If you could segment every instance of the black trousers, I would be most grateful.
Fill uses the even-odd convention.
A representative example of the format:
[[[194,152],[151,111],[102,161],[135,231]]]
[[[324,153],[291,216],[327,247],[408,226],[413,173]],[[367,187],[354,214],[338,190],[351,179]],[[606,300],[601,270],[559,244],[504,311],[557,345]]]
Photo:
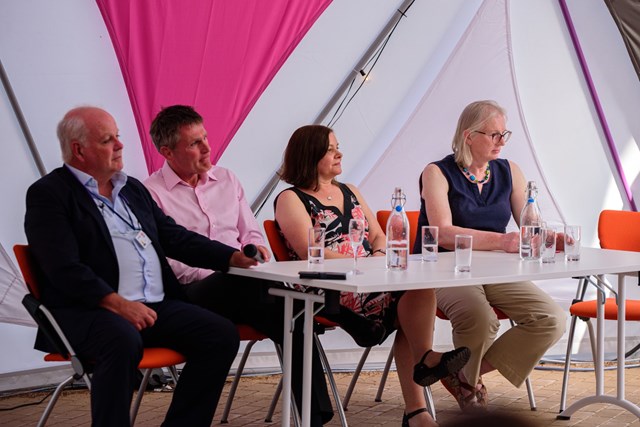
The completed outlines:
[[[189,301],[223,316],[238,324],[247,324],[264,334],[280,345],[283,341],[284,302],[282,298],[268,295],[268,288],[273,287],[282,287],[280,283],[216,272],[204,279],[187,285],[187,294]],[[333,411],[329,397],[326,382],[316,346],[314,344],[312,372],[311,426],[320,426],[333,418]],[[297,406],[301,409],[302,385],[303,346],[302,318],[296,327],[293,336],[292,375],[292,387]]]
[[[94,367],[92,379],[91,404],[93,426],[128,426],[130,405],[137,373],[137,367],[142,356],[144,347],[168,347],[184,354],[187,360],[176,388],[164,422],[162,426],[210,426],[230,367],[238,351],[239,341],[237,330],[230,320],[195,305],[176,300],[166,300],[159,303],[148,304],[157,314],[157,320],[152,327],[138,331],[123,317],[104,309],[90,310],[76,314],[64,313],[61,326],[77,353],[83,359],[92,361]],[[87,322],[92,322],[88,336],[75,336],[72,322]]]

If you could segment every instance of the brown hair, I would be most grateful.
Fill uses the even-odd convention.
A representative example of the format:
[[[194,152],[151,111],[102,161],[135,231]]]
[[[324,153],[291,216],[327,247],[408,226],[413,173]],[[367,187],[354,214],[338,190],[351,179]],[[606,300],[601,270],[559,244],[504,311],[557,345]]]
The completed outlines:
[[[151,139],[159,152],[162,146],[166,146],[170,149],[173,150],[179,141],[180,137],[180,130],[183,126],[187,126],[195,124],[199,124],[203,122],[203,117],[190,106],[180,105],[174,105],[162,109],[156,116],[153,121],[150,128]]]
[[[308,125],[299,128],[292,134],[284,153],[284,157],[282,166],[279,172],[280,179],[298,188],[309,188],[316,189],[318,182],[318,174],[317,165],[327,152],[329,145],[329,135],[334,132],[331,128],[321,125]]]

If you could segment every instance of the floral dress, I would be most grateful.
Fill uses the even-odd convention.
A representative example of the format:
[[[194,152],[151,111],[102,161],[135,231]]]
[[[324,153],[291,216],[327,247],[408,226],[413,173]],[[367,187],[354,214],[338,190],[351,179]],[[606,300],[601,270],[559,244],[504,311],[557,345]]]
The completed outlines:
[[[304,204],[310,216],[314,227],[319,226],[325,229],[325,248],[346,255],[353,256],[353,250],[348,238],[348,229],[350,218],[363,219],[365,223],[365,236],[363,244],[358,247],[358,257],[365,257],[370,255],[372,249],[368,241],[369,231],[369,226],[363,210],[356,197],[346,184],[339,183],[338,185],[344,197],[344,214],[336,206],[325,206],[316,198],[294,187],[287,189],[294,191]],[[340,299],[340,304],[364,316],[383,320],[391,328],[395,320],[395,307],[402,292],[386,292],[364,293],[341,292]],[[296,260],[300,259],[285,238],[291,259]]]

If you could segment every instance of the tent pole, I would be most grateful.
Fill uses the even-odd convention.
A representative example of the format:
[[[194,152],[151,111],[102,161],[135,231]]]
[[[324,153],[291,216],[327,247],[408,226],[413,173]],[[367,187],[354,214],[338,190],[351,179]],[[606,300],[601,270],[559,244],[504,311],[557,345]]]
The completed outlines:
[[[625,175],[614,141],[594,84],[582,49],[565,0],[559,0],[561,10],[567,26],[582,70],[605,137],[619,177],[622,182],[630,207],[633,211],[637,211],[637,209],[632,192]]]
[[[352,80],[362,75],[361,71],[382,43],[399,20],[406,16],[407,11],[416,0],[404,0],[390,19],[351,71],[345,78],[313,122],[315,124],[320,124],[335,106],[339,102],[340,98],[350,85]],[[274,172],[268,182],[257,196],[251,205],[251,209],[256,217],[259,213],[264,205],[275,189],[279,181],[278,172]]]
[[[25,139],[28,145],[37,168],[41,176],[43,176],[47,173],[34,141],[31,133],[25,118],[20,107],[1,60],[0,61],[0,78],[1,80],[14,112],[16,118],[20,126]]]
[[[355,66],[353,70],[348,74],[323,109],[314,120],[314,124],[320,124],[326,117],[338,102],[340,98],[350,85],[353,79],[362,76],[361,71],[396,24],[400,20],[404,17],[409,7],[413,4],[415,0],[404,0],[402,4],[397,10]]]

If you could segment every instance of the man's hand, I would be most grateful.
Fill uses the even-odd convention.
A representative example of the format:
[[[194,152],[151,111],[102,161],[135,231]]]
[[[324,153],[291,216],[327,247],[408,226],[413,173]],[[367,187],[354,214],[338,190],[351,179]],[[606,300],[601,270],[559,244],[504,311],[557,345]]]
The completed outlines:
[[[502,240],[502,248],[505,252],[510,253],[515,253],[519,252],[519,232],[511,232],[503,235]]]
[[[128,300],[122,297],[118,294],[114,292],[104,297],[100,302],[100,306],[113,312],[121,316],[131,323],[138,331],[153,326],[157,318],[157,313],[142,303]]]
[[[229,265],[234,267],[243,268],[248,268],[256,265],[259,263],[255,259],[246,256],[240,251],[235,251],[232,255],[229,261]]]
[[[257,246],[258,250],[262,256],[262,257],[265,262],[269,262],[271,258],[271,254],[269,250],[269,249],[264,246],[261,246],[259,245]]]

